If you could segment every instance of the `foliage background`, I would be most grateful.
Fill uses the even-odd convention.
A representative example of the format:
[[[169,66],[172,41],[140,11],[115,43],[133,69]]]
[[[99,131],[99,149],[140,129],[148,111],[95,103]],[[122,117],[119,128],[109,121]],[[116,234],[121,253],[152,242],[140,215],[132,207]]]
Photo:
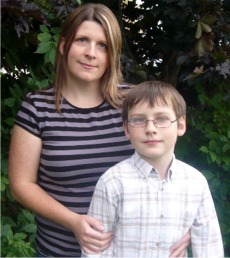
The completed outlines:
[[[53,64],[57,41],[61,25],[67,14],[80,4],[88,2],[98,2],[106,4],[114,11],[121,25],[124,45],[122,59],[124,78],[126,82],[135,83],[154,78],[169,81],[182,93],[188,105],[188,129],[186,135],[179,139],[176,151],[177,157],[192,165],[201,171],[208,180],[215,204],[220,224],[224,242],[225,256],[230,256],[230,111],[230,7],[230,1],[212,0],[158,0],[154,1],[146,0],[137,8],[136,2],[117,0],[98,1],[62,0],[22,0],[2,0],[1,5],[2,47],[1,66],[5,70],[1,70],[2,98],[1,108],[2,112],[1,133],[2,146],[1,151],[1,199],[2,207],[1,234],[1,257],[30,257],[35,255],[34,238],[36,227],[33,214],[14,201],[11,196],[9,189],[7,162],[11,131],[15,116],[25,95],[29,91],[45,87],[52,82],[53,70]]]

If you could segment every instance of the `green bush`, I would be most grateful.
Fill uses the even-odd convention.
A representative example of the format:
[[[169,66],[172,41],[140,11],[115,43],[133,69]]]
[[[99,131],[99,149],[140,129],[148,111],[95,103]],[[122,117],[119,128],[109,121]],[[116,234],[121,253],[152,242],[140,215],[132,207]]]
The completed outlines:
[[[58,37],[57,35],[61,28],[53,28],[49,30],[47,26],[41,24],[40,31],[38,34],[39,44],[37,50],[33,53],[42,56],[40,63],[40,71],[36,73],[36,69],[27,67],[27,70],[18,71],[18,69],[12,69],[13,73],[2,73],[1,76],[2,83],[5,85],[10,84],[9,88],[4,87],[2,91],[3,100],[2,103],[2,124],[1,128],[2,138],[1,163],[1,200],[2,204],[1,237],[2,240],[1,257],[33,257],[35,254],[35,238],[36,226],[33,213],[24,209],[24,208],[12,199],[9,188],[8,171],[8,151],[10,143],[10,137],[15,117],[22,102],[28,92],[43,88],[49,85],[53,79],[53,67],[54,59]],[[8,49],[8,54],[13,55],[11,49]],[[8,67],[11,66],[11,60],[9,59]],[[42,61],[44,57],[44,62]]]
[[[225,256],[230,256],[230,137],[230,94],[229,87],[230,83],[229,44],[229,6],[226,1],[197,1],[179,1],[184,11],[187,4],[188,13],[194,18],[186,20],[188,16],[175,9],[175,1],[162,1],[154,7],[161,18],[166,20],[165,35],[162,34],[162,29],[157,20],[153,20],[157,25],[154,30],[152,20],[153,16],[150,12],[152,1],[145,1],[146,9],[143,8],[145,20],[140,20],[140,29],[150,26],[148,33],[153,33],[153,37],[143,38],[139,32],[137,24],[130,23],[131,29],[123,31],[127,39],[131,34],[135,40],[131,40],[127,45],[132,47],[127,52],[134,49],[133,53],[139,53],[142,58],[138,65],[127,53],[128,58],[124,57],[125,73],[126,79],[134,78],[135,71],[131,70],[136,66],[141,68],[148,79],[154,75],[159,79],[163,69],[162,64],[167,65],[167,70],[177,82],[177,86],[184,96],[188,105],[188,129],[185,135],[179,139],[176,149],[177,157],[192,165],[201,171],[208,180],[218,215],[224,242]],[[1,257],[29,257],[35,255],[35,245],[34,241],[36,226],[34,219],[34,214],[26,210],[12,199],[9,188],[8,173],[8,155],[11,132],[16,114],[26,94],[30,91],[43,88],[52,82],[54,57],[60,25],[68,12],[82,1],[73,0],[53,1],[51,5],[47,1],[39,0],[29,1],[18,1],[13,9],[9,1],[2,1],[2,58],[2,65],[3,69],[1,74],[2,94],[1,110],[2,115],[1,132],[2,145],[1,152],[1,201],[2,205],[1,236]],[[216,5],[210,11],[215,19],[209,24],[213,29],[216,38],[215,43],[217,47],[206,55],[199,58],[192,56],[190,52],[194,44],[194,36],[198,17],[206,17],[207,6],[212,3]],[[153,69],[148,65],[144,69],[143,60],[148,55],[153,59],[166,58],[163,63],[157,62]],[[132,9],[128,14],[135,20],[140,11],[134,8],[134,2],[129,2]],[[194,68],[204,66],[206,70],[200,69],[198,73],[194,73]],[[177,21],[185,26],[175,26]],[[112,6],[114,1],[106,1]],[[146,44],[140,49],[136,49],[142,44]],[[173,59],[169,54],[173,49]],[[174,71],[178,64],[181,68]],[[220,3],[225,3],[223,9]],[[180,20],[185,17],[184,23]],[[124,9],[128,11],[127,4]],[[149,42],[153,42],[152,46]]]
[[[230,223],[229,219],[230,215],[230,146],[230,116],[229,85],[229,81],[224,81],[219,77],[219,80],[214,81],[205,89],[204,84],[199,82],[196,83],[196,89],[198,96],[198,104],[195,109],[190,107],[188,111],[187,121],[188,127],[186,135],[179,139],[178,145],[176,149],[178,156],[201,171],[207,179],[209,184],[214,201],[221,229],[225,250],[225,254],[228,258],[230,254]],[[214,78],[218,78],[214,73]]]

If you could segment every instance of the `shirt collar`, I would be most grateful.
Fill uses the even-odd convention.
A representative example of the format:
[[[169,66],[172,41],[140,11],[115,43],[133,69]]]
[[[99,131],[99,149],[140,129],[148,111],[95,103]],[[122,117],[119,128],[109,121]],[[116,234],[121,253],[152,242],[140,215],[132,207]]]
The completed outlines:
[[[139,154],[136,151],[133,156],[133,160],[134,166],[137,170],[138,175],[142,178],[144,179],[148,177],[151,172],[153,168],[151,165],[141,158]]]
[[[140,156],[137,152],[135,152],[132,158],[133,158],[134,167],[136,167],[137,171],[137,172],[141,178],[145,179],[145,178],[149,177],[150,174],[153,170],[154,172],[156,171],[155,168],[143,159]],[[166,181],[170,180],[171,181],[173,179],[174,175],[176,172],[175,165],[176,167],[176,159],[174,154],[173,157],[171,165],[168,171],[168,173]]]
[[[174,153],[173,156],[173,157],[171,165],[168,171],[168,176],[170,180],[174,180],[173,179],[175,176],[178,170],[177,163],[176,165],[177,161]]]

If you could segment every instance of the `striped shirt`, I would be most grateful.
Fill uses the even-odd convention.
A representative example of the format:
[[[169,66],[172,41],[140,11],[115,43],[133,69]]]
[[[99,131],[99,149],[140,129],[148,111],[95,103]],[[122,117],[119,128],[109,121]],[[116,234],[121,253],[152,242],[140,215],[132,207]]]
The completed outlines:
[[[194,168],[185,163],[174,158],[171,166],[169,170],[167,179],[161,180],[156,170],[136,153],[133,156],[109,169],[106,173],[104,173],[97,183],[88,214],[102,221],[107,231],[114,231],[114,236],[112,245],[98,257],[104,257],[108,258],[113,257],[151,258],[155,257],[164,258],[169,257],[169,251],[170,247],[182,238],[190,228],[193,257],[218,258],[223,257],[223,244],[218,221],[214,205],[207,181],[203,175]]]
[[[38,173],[38,184],[55,199],[76,213],[83,214],[87,213],[91,198],[96,184],[100,176],[110,167],[132,155],[134,151],[126,137],[123,130],[120,110],[114,108],[106,102],[94,108],[87,108],[83,109],[73,106],[64,99],[61,108],[61,113],[57,113],[54,102],[54,88],[51,87],[46,90],[28,94],[26,101],[24,101],[16,117],[15,124],[23,128],[38,137],[42,139],[42,150]],[[81,253],[80,248],[73,233],[63,227],[36,215],[37,229],[36,243],[39,249],[42,252],[50,256],[60,257],[80,257]]]

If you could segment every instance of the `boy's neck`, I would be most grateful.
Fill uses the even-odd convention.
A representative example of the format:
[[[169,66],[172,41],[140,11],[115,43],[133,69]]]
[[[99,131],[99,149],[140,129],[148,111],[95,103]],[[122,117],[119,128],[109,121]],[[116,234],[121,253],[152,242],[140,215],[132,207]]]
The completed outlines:
[[[161,159],[153,159],[149,160],[144,157],[141,157],[152,166],[157,171],[159,175],[161,180],[163,180],[167,178],[169,169],[172,163],[173,158],[172,154],[171,157],[165,157]]]

